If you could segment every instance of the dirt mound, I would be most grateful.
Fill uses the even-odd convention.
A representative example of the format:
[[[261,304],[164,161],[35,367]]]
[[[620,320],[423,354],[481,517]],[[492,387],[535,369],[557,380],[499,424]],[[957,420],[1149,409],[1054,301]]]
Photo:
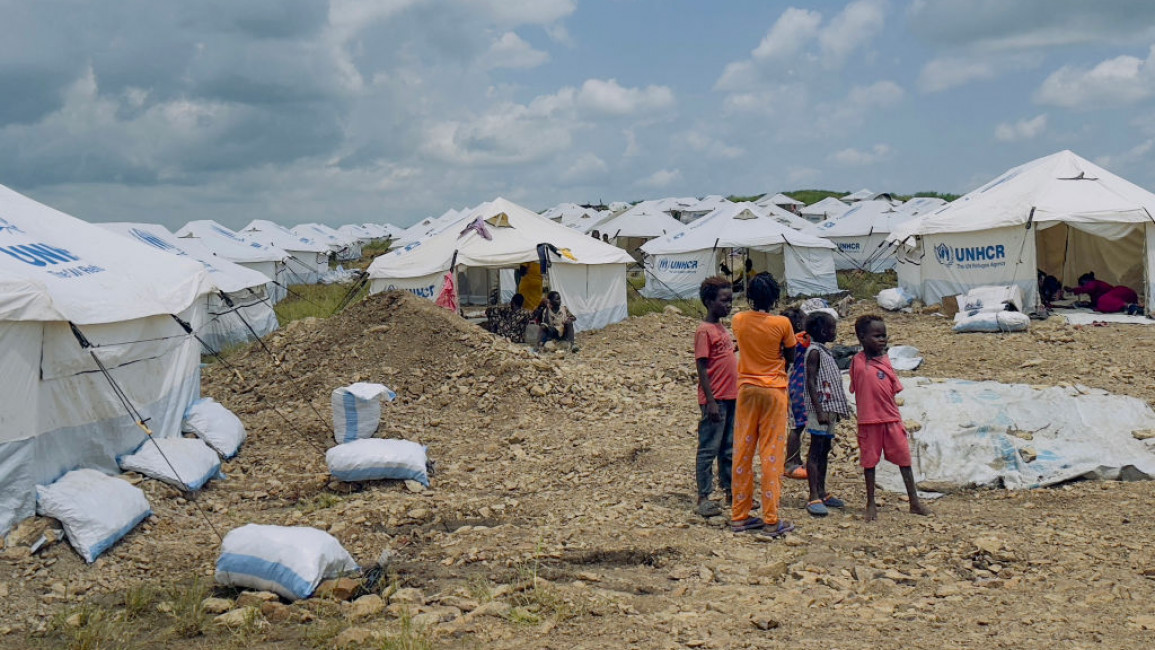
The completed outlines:
[[[322,413],[329,413],[329,395],[334,388],[360,381],[383,383],[398,392],[400,404],[429,399],[439,406],[488,413],[512,399],[526,396],[530,386],[546,382],[554,373],[555,363],[489,333],[442,308],[403,291],[372,295],[329,320],[309,319],[294,322],[267,338],[264,346],[256,343],[230,358],[227,364],[216,364],[205,370],[203,384],[205,394],[218,395],[239,413],[255,413],[267,409],[270,402],[284,405],[308,400]]]

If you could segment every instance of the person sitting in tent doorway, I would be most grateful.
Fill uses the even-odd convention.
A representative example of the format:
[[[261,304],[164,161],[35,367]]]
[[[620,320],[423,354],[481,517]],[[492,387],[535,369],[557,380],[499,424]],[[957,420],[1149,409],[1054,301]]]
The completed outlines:
[[[1042,270],[1038,270],[1038,285],[1041,299],[1045,307],[1051,307],[1052,303],[1062,299],[1062,287],[1061,283],[1055,276],[1047,274]]]
[[[1144,309],[1138,304],[1138,295],[1134,290],[1122,285],[1116,286],[1096,279],[1093,271],[1084,274],[1079,277],[1079,286],[1065,289],[1071,293],[1088,295],[1090,299],[1090,307],[1094,310],[1101,313],[1115,313],[1124,312],[1131,315],[1142,314]]]
[[[601,235],[599,231],[600,230],[595,229],[591,231],[591,237],[599,241],[601,240]]]
[[[515,275],[517,279],[517,292],[523,296],[525,301],[524,308],[533,313],[542,302],[544,282],[540,264],[536,262],[530,262],[520,265]]]
[[[524,343],[526,330],[532,314],[524,308],[525,298],[519,293],[515,293],[511,299],[509,305],[500,305],[486,308],[487,329],[497,335],[506,338],[515,343]]]
[[[550,341],[560,341],[568,344],[571,352],[577,352],[579,348],[575,343],[575,335],[574,324],[576,317],[562,304],[560,293],[556,291],[549,291],[541,312],[540,335],[537,347],[538,350],[546,343]]]
[[[609,244],[612,242],[610,242],[608,233],[602,233],[602,239],[603,243]]]

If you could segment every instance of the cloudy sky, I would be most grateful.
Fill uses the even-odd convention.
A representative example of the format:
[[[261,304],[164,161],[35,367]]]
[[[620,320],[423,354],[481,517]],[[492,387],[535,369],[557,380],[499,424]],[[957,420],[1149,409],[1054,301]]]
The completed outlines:
[[[1067,147],[1150,189],[1155,186],[1155,3],[1148,0],[875,0],[801,2],[666,0],[166,0],[0,0],[0,183],[84,219],[158,222],[175,228],[192,219],[211,218],[235,228],[262,217],[284,224],[390,222],[401,225],[503,195],[538,211],[562,201],[587,202],[812,188],[963,192],[1017,164]]]

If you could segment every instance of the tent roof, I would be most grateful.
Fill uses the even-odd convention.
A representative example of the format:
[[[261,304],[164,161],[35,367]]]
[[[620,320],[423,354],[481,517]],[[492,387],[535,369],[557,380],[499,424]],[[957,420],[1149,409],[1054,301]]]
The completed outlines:
[[[600,225],[614,217],[611,211],[600,211],[590,208],[578,208],[580,210],[562,213],[560,223],[564,226],[571,228],[579,232],[586,234],[595,229],[600,229]]]
[[[1155,195],[1068,150],[1064,150],[1013,168],[968,194],[893,231],[889,239],[900,241],[915,235],[977,231],[1010,226],[1023,226],[1030,220],[1039,223],[1063,222],[1083,225],[1084,229],[1091,229],[1096,224],[1142,223],[1153,220],[1155,213]]]
[[[228,261],[216,255],[196,239],[180,239],[163,226],[156,224],[121,222],[95,224],[105,229],[148,245],[173,255],[189,258],[201,263],[208,272],[210,280],[216,288],[227,293],[231,293],[264,285],[272,280],[261,272]]]
[[[290,232],[297,236],[320,241],[333,246],[343,247],[352,244],[357,243],[355,239],[345,234],[341,233],[326,225],[315,223],[309,223],[307,224],[301,224],[290,229]]]
[[[601,223],[597,228],[612,238],[619,237],[629,237],[652,238],[675,232],[681,229],[685,225],[648,202],[644,202],[637,205],[623,213]]]
[[[777,193],[772,196],[768,195],[757,201],[757,204],[762,206],[771,205],[775,205],[779,206],[790,205],[804,206],[804,203],[781,193]]]
[[[212,220],[197,220],[188,223],[175,233],[180,238],[195,238],[219,256],[230,261],[242,263],[282,261],[289,257],[285,250],[249,240]]]
[[[697,213],[709,213],[730,202],[724,197],[720,195],[709,195],[683,209],[683,211]]]
[[[871,190],[866,188],[864,188],[845,196],[841,198],[843,202],[852,202],[872,200],[876,198],[877,194]]]
[[[799,231],[810,230],[814,225],[805,219],[774,204],[764,206],[760,205],[758,206],[777,222],[794,230]]]
[[[258,219],[252,221],[240,231],[243,236],[258,242],[282,249],[288,252],[303,252],[324,253],[328,252],[328,245],[316,239],[305,236],[298,236],[287,228],[271,221]]]
[[[858,201],[841,215],[831,217],[810,227],[809,233],[824,237],[858,237],[876,233],[881,234],[889,233],[898,225],[913,218],[914,214],[900,212],[887,201],[879,200]]]
[[[848,210],[850,206],[834,197],[828,197],[801,209],[801,214],[806,215],[821,215],[832,216],[840,214]]]
[[[600,242],[567,228],[503,198],[498,198],[474,209],[457,223],[461,226],[447,229],[376,258],[368,270],[370,278],[390,278],[419,277],[448,270],[456,253],[456,264],[475,267],[507,267],[538,260],[537,244],[548,243],[560,249],[568,249],[576,258],[576,263],[564,257],[554,259],[555,264],[628,264],[633,262],[629,254],[619,248]],[[474,230],[462,231],[476,219],[495,220],[503,215],[508,226],[486,225],[492,240],[487,240]]]
[[[762,248],[784,244],[808,248],[835,248],[834,244],[824,239],[805,233],[796,231],[780,223],[763,208],[752,203],[730,203],[685,226],[682,230],[648,242],[641,247],[646,254],[670,254],[717,248],[738,248],[743,247]]]
[[[0,253],[0,290],[0,320],[35,321],[71,321],[77,324],[110,323],[157,315],[180,313],[213,287],[204,266],[194,261],[176,258],[51,208],[0,185]]]

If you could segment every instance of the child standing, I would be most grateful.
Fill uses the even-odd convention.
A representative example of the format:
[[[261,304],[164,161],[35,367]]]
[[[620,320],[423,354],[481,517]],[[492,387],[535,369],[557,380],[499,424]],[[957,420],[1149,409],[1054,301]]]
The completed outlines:
[[[705,518],[722,514],[722,508],[709,498],[713,488],[712,466],[717,460],[719,485],[725,494],[727,503],[731,500],[731,474],[735,409],[737,394],[738,364],[731,335],[720,320],[730,314],[732,303],[731,281],[719,275],[705,279],[700,286],[700,299],[708,312],[695,333],[694,351],[699,384],[697,397],[702,416],[698,426],[699,438],[696,457],[697,513]]]
[[[795,526],[778,518],[786,437],[788,401],[786,368],[794,359],[795,336],[789,319],[769,313],[779,298],[780,288],[769,273],[758,273],[750,281],[746,292],[754,310],[738,313],[733,320],[733,328],[740,349],[732,484],[734,489],[731,528],[736,533],[758,530],[772,537],[779,537],[793,530]],[[754,489],[753,458],[756,452],[761,459],[763,519],[751,516]]]
[[[931,511],[922,504],[918,497],[911,468],[911,457],[907,436],[895,398],[903,388],[887,356],[887,332],[884,320],[878,315],[863,315],[855,323],[855,332],[863,350],[853,357],[850,368],[850,389],[856,396],[860,461],[864,470],[867,498],[866,521],[873,521],[878,517],[875,499],[875,469],[884,453],[887,460],[899,466],[908,495],[911,513],[930,516]]]
[[[790,429],[787,436],[785,468],[784,477],[802,480],[807,479],[807,471],[801,460],[801,435],[807,424],[807,414],[805,400],[805,369],[803,361],[811,339],[805,330],[806,314],[797,307],[783,310],[782,315],[790,320],[793,329],[796,334],[795,362],[790,368],[788,380],[788,390],[790,402]]]
[[[825,345],[835,340],[837,323],[833,316],[821,311],[810,314],[806,322],[806,330],[810,338],[810,344],[803,363],[797,364],[805,367],[805,396],[807,427],[811,439],[808,457],[807,470],[810,492],[806,509],[811,516],[822,517],[829,513],[828,508],[843,508],[846,504],[840,499],[831,495],[826,488],[828,460],[837,425],[841,418],[849,416],[849,406],[842,384],[842,380],[835,359]]]

